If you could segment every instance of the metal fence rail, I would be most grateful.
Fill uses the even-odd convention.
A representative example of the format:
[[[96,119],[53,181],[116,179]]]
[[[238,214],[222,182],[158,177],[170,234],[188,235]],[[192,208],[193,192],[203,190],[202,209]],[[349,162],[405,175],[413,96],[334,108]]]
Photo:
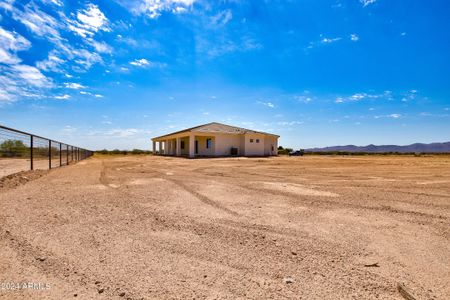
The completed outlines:
[[[49,139],[25,132],[0,125],[0,177],[26,170],[49,169],[66,165],[85,159],[93,155],[93,151],[88,150]]]

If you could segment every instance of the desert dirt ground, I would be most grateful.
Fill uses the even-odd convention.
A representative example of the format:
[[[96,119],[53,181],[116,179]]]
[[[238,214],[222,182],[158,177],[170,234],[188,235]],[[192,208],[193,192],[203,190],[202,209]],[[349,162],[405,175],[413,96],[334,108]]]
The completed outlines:
[[[450,299],[450,156],[423,157],[389,156],[332,157],[318,156],[261,158],[188,159],[148,156],[118,156],[114,157],[93,157],[73,165],[46,171],[38,178],[16,186],[4,186],[0,191],[0,282],[4,285],[0,292],[0,299],[319,299],[404,299],[396,285],[401,282],[417,299]],[[47,289],[29,289],[11,290],[4,287],[7,282],[26,282],[47,284]]]
[[[30,170],[30,159],[8,158],[0,158],[0,178],[4,176],[10,175],[19,172]],[[43,170],[48,169],[49,162],[47,158],[42,158],[36,159],[35,157],[34,164],[34,170]],[[57,162],[59,167],[59,159]],[[53,165],[56,166],[55,162]]]

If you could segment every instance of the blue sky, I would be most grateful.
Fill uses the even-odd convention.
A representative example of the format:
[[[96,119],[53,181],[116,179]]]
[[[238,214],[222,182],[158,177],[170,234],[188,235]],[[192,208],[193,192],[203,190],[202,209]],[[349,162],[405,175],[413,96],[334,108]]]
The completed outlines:
[[[145,0],[67,1],[60,0],[22,1],[0,0],[0,123],[5,125],[92,149],[115,149],[150,148],[150,137],[212,121],[281,134],[280,144],[296,148],[345,144],[406,144],[416,142],[450,141],[450,2],[445,0],[426,1],[350,0],[268,0],[262,1],[228,0]]]

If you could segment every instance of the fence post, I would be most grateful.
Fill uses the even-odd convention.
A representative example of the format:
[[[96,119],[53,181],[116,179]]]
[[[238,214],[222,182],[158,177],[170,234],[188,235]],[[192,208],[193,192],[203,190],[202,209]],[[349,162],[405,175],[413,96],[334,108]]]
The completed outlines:
[[[33,141],[33,135],[30,135],[30,169],[32,170],[34,169],[33,162],[33,146],[34,148]]]
[[[49,157],[49,169],[51,169],[51,154],[52,156],[51,151],[51,140],[49,140],[49,149],[48,153]]]

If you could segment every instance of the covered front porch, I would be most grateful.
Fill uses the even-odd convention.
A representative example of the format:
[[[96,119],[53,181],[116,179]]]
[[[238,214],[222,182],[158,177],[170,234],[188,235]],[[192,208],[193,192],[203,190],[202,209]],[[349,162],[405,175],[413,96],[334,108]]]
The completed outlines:
[[[173,136],[169,136],[162,138],[158,138],[152,139],[153,145],[153,154],[155,155],[176,156],[193,158],[196,157],[203,157],[214,156],[215,154],[216,137],[211,135],[206,135],[188,134],[190,135]]]

